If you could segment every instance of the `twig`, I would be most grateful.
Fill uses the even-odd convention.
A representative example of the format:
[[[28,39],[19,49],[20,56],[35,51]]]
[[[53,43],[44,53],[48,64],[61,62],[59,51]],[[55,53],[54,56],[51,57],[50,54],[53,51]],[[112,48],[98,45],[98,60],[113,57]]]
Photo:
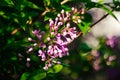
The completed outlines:
[[[61,6],[62,5],[68,2],[70,0],[65,0],[61,2]]]
[[[109,13],[108,13],[105,15],[97,21],[91,25],[89,26],[92,27],[101,21],[109,15]]]
[[[91,27],[92,27],[101,21],[109,15],[109,13],[108,13],[105,15],[97,21],[90,26]],[[115,10],[113,9],[110,11],[113,12]],[[118,7],[119,6],[115,7],[118,8]],[[119,22],[119,21],[118,20],[118,22]]]

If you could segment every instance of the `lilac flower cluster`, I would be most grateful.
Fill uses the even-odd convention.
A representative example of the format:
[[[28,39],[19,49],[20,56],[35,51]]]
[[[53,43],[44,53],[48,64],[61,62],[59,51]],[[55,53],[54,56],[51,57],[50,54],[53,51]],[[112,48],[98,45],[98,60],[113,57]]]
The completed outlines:
[[[116,55],[111,54],[113,55],[106,53],[104,54],[102,58],[100,55],[100,52],[99,51],[95,49],[96,50],[92,50],[91,53],[93,57],[93,65],[92,65],[94,70],[98,71],[99,70],[103,67],[101,64],[102,61],[105,60],[107,66],[111,66],[113,61],[115,61],[117,57],[116,56]]]
[[[39,56],[41,57],[41,61],[46,62],[44,67],[42,68],[46,70],[54,64],[59,64],[61,63],[57,60],[55,59],[60,58],[62,58],[64,56],[69,55],[68,49],[69,50],[67,47],[68,44],[72,42],[75,38],[77,38],[79,33],[76,28],[77,27],[71,27],[70,22],[71,18],[71,14],[62,10],[60,15],[59,13],[55,19],[55,21],[51,19],[49,20],[50,32],[49,30],[50,34],[50,35],[47,39],[47,43],[45,43],[43,39],[44,39],[45,32],[43,31],[37,30],[33,30],[32,32],[38,39],[38,41],[33,39],[29,37],[28,40],[34,43],[34,45],[29,47],[27,51],[27,53],[31,53],[34,49],[34,47],[39,46],[38,55]]]

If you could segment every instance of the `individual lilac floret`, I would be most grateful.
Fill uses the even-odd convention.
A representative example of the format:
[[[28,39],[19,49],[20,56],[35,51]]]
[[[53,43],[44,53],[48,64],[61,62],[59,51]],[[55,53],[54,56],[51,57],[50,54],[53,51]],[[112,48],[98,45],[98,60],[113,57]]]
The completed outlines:
[[[41,50],[38,51],[39,55],[37,56],[41,56],[41,61],[45,61],[46,59],[45,52]]]
[[[71,17],[70,13],[66,12],[63,10],[60,12],[62,13],[57,15],[59,19],[61,22],[65,22],[70,20],[70,15]]]
[[[51,18],[49,21],[49,23],[51,35],[53,35],[57,34],[57,32],[59,28],[59,27],[63,25],[63,22],[58,21],[58,17],[57,16],[54,22]]]
[[[72,7],[72,11],[74,14],[78,12],[78,9],[74,7]]]
[[[57,24],[58,20],[58,19],[57,17],[55,21],[54,22],[51,18],[49,21],[50,31],[57,30],[58,28]]]
[[[30,47],[27,51],[27,53],[29,53],[33,51],[33,47]]]

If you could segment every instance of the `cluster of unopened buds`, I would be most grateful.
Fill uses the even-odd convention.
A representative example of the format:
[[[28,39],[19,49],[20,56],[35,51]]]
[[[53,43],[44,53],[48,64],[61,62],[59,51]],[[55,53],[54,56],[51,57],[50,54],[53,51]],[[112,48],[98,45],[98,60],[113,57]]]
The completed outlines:
[[[29,46],[27,52],[28,54],[32,52],[33,52],[35,47],[39,47],[38,53],[38,57],[39,56],[41,57],[41,61],[45,62],[45,67],[44,65],[43,69],[46,70],[54,64],[60,64],[61,62],[56,59],[58,58],[62,58],[64,56],[69,55],[68,49],[69,50],[66,46],[74,40],[74,39],[78,37],[79,33],[79,31],[75,28],[77,27],[72,27],[70,21],[72,21],[71,16],[77,12],[74,7],[73,9],[72,7],[72,11],[71,13],[67,12],[66,13],[63,9],[61,12],[61,14],[58,14],[56,18],[55,19],[55,20],[50,19],[49,22],[50,30],[50,34],[47,38],[46,41],[47,39],[46,43],[43,39],[44,39],[45,32],[40,30],[36,30],[38,29],[32,31],[32,33],[36,36],[38,40],[34,40],[34,39],[30,37],[27,39],[31,42],[33,42],[33,46]],[[79,17],[78,22],[80,22],[80,18]],[[84,13],[83,11],[82,13]]]

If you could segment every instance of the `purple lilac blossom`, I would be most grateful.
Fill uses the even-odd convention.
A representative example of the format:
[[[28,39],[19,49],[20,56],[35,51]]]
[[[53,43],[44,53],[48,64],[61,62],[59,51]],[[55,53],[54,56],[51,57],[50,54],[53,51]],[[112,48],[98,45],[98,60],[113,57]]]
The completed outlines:
[[[69,49],[68,50],[67,45],[73,41],[74,39],[78,37],[78,30],[77,32],[76,27],[71,27],[70,23],[69,22],[71,14],[62,10],[60,15],[59,13],[55,19],[55,21],[51,19],[49,21],[50,31],[50,35],[47,39],[48,41],[47,45],[46,42],[45,44],[43,39],[45,32],[43,31],[37,30],[37,29],[32,31],[32,32],[38,39],[38,41],[33,39],[30,37],[29,36],[28,41],[33,42],[34,44],[33,46],[29,47],[27,53],[31,53],[34,49],[34,47],[39,46],[38,55],[39,56],[41,57],[41,61],[46,62],[44,67],[42,68],[45,70],[47,70],[50,66],[51,68],[52,64],[60,64],[61,62],[54,60],[57,58],[62,58],[64,56],[69,55],[69,51],[68,53]],[[64,28],[61,30],[59,29]],[[65,22],[66,24],[66,25],[64,24]]]

